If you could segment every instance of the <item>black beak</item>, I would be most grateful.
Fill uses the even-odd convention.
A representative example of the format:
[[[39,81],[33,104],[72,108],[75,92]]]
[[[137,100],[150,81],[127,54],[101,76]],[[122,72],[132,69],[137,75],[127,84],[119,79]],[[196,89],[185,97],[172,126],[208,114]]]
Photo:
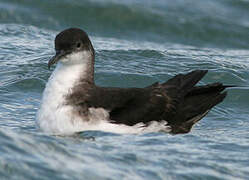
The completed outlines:
[[[64,56],[68,54],[68,52],[61,50],[60,51],[56,51],[56,55],[51,58],[48,63],[48,68],[49,70],[51,66],[56,63]]]

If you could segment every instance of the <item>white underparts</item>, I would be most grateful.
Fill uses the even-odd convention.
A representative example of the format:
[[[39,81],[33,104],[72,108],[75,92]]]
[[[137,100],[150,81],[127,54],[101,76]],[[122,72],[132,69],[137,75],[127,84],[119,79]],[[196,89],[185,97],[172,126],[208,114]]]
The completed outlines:
[[[88,61],[91,61],[89,52],[77,52],[79,53],[74,53],[60,60],[55,69],[51,75],[47,83],[44,91],[40,109],[38,110],[36,120],[37,124],[43,131],[54,134],[64,134],[71,133],[78,130],[79,127],[81,126],[80,121],[75,120],[72,114],[72,110],[73,110],[72,106],[65,105],[65,96],[71,92],[73,87],[81,77],[85,75],[86,73]]]
[[[77,113],[75,113],[75,107],[70,105],[65,105],[65,96],[71,93],[72,89],[82,76],[86,75],[87,70],[91,57],[90,52],[85,51],[83,52],[73,53],[65,58],[60,60],[48,81],[45,88],[40,108],[37,113],[36,120],[38,126],[45,132],[49,134],[59,135],[72,134],[76,132],[91,130],[97,130],[110,132],[117,133],[146,133],[150,132],[161,131],[170,132],[170,127],[165,125],[168,123],[165,121],[159,121],[161,122],[153,121],[146,125],[142,123],[139,123],[133,126],[129,126],[121,124],[114,124],[110,122],[109,116],[109,112],[102,108],[89,108],[88,111],[87,117],[81,116]]]

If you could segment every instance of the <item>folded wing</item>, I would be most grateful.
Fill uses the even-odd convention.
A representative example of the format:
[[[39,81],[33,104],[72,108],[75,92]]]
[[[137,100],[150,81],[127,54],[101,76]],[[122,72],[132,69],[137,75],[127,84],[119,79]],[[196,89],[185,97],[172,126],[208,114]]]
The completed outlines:
[[[89,93],[90,93],[84,101],[78,101],[83,105],[88,107],[103,108],[109,111],[110,115],[110,120],[112,123],[123,124],[131,126],[141,122],[147,124],[153,121],[160,121],[165,120],[171,128],[173,134],[186,133],[190,131],[193,125],[206,115],[212,107],[223,101],[227,92],[221,93],[226,87],[220,83],[216,83],[203,86],[195,86],[203,77],[208,71],[198,70],[185,74],[179,74],[166,82],[161,84],[157,83],[154,84],[145,88],[111,88],[94,86]]]

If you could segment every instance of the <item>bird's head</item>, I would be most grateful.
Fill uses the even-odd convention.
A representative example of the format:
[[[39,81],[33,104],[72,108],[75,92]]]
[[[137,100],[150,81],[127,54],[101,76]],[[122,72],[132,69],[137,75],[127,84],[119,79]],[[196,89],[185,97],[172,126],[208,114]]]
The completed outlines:
[[[87,34],[87,33],[80,29],[76,28],[70,28],[61,32],[56,36],[55,41],[55,47],[56,55],[51,58],[48,63],[48,65],[49,69],[51,66],[59,61],[64,64],[67,65],[86,63],[85,61],[89,59],[93,59],[94,57],[94,50],[91,42]]]

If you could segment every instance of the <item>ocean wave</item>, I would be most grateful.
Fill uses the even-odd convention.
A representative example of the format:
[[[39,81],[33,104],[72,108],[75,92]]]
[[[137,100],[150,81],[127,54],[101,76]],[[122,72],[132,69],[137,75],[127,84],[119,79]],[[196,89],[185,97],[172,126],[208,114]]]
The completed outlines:
[[[129,1],[125,2],[111,1],[70,1],[66,0],[49,2],[50,1],[30,1],[26,0],[10,2],[6,0],[0,3],[0,20],[5,23],[29,24],[44,28],[51,30],[61,30],[67,27],[81,27],[94,36],[117,37],[124,39],[130,39],[147,40],[157,42],[163,42],[178,43],[188,45],[210,47],[233,48],[240,48],[247,49],[249,45],[248,29],[249,25],[248,21],[249,17],[249,2],[240,0],[235,3],[232,1],[199,1],[201,2],[191,1],[186,2],[179,0],[173,2],[169,0],[150,3],[149,1]],[[30,16],[31,12],[34,15]]]

